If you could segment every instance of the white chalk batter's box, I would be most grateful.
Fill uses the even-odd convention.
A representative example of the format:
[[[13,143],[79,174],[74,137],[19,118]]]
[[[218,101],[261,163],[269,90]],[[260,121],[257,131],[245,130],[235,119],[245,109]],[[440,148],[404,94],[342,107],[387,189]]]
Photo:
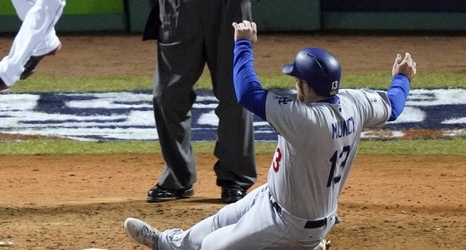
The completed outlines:
[[[130,92],[80,93],[31,93],[17,94],[8,92],[0,94],[0,133],[62,137],[77,140],[157,140],[158,136],[155,127],[152,105],[152,91],[134,91]],[[383,133],[371,131],[367,131],[363,134],[363,138],[392,138],[403,137],[403,129],[442,130],[445,136],[466,136],[466,89],[442,89],[428,90],[420,89],[411,91],[404,111],[397,121],[385,125]],[[219,101],[213,96],[212,91],[202,90],[197,92],[198,96],[192,110],[192,136],[194,141],[211,141],[216,139],[216,128],[218,124],[218,119],[214,111]],[[257,141],[275,141],[278,137],[267,123],[255,117],[255,137]],[[275,90],[283,94],[293,96],[293,90]]]

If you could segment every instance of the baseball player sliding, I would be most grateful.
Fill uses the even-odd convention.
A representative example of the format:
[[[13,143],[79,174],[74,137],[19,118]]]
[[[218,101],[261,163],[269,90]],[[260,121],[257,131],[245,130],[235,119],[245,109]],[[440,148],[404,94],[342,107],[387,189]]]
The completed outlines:
[[[324,238],[336,222],[339,196],[355,158],[360,141],[362,130],[367,127],[380,126],[398,117],[404,108],[410,87],[410,82],[416,73],[416,64],[407,52],[404,57],[397,55],[392,70],[393,75],[391,84],[386,92],[379,92],[368,90],[340,89],[341,71],[339,61],[327,51],[317,48],[306,48],[299,51],[292,63],[283,67],[282,72],[296,78],[297,100],[289,99],[262,88],[253,66],[253,45],[257,39],[256,24],[244,20],[241,24],[233,23],[235,30],[234,69],[234,84],[238,102],[246,108],[268,122],[279,133],[277,146],[270,167],[267,183],[259,187],[237,202],[224,207],[216,214],[201,221],[188,230],[172,229],[160,232],[141,220],[130,218],[126,219],[124,226],[127,233],[133,240],[154,249],[327,249],[328,245]]]
[[[38,64],[45,56],[54,55],[61,47],[60,41],[56,34],[54,27],[61,16],[66,2],[65,0],[11,0],[14,6],[18,16],[23,22],[14,40],[9,54],[0,61],[0,91],[10,88],[14,84],[21,79],[25,79],[31,75]]]

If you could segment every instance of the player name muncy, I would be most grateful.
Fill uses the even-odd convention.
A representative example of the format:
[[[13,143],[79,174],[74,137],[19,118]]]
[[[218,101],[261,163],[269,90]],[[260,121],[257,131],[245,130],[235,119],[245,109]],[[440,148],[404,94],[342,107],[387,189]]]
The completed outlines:
[[[342,120],[332,124],[332,139],[335,139],[350,135],[351,134],[354,132],[355,132],[355,122],[352,116],[349,118],[345,120]]]

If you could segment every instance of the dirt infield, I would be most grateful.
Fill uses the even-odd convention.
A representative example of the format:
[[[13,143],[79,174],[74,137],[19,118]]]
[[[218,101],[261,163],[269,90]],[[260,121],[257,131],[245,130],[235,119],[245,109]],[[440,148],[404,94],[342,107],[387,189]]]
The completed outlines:
[[[13,249],[76,249],[94,247],[114,249],[142,249],[128,239],[121,226],[126,217],[132,216],[144,219],[161,229],[173,227],[187,228],[197,221],[214,213],[223,206],[219,199],[220,189],[215,186],[215,177],[211,166],[215,160],[210,154],[197,155],[199,180],[195,185],[195,198],[151,205],[145,202],[146,191],[154,182],[163,166],[161,155],[126,155],[48,156],[2,156],[0,200],[1,240],[14,241]],[[359,156],[341,198],[340,213],[343,223],[335,227],[328,237],[332,241],[335,249],[466,249],[465,235],[466,225],[464,194],[466,190],[464,164],[466,157],[462,156],[397,157],[375,156]],[[264,183],[271,155],[263,154],[257,157],[260,176],[257,185]]]
[[[225,205],[219,201],[220,190],[215,184],[215,178],[212,166],[215,160],[211,154],[197,154],[198,180],[194,187],[196,193],[194,198],[165,203],[151,204],[145,202],[146,192],[155,182],[164,164],[160,154],[125,154],[121,155],[17,156],[1,156],[0,171],[0,242],[13,242],[7,249],[80,249],[87,248],[130,249],[146,249],[131,242],[121,226],[127,216],[142,218],[162,230],[173,227],[187,228],[199,220],[212,214]],[[328,237],[333,243],[332,249],[466,249],[465,156],[407,156],[393,157],[370,155],[359,155],[341,198],[339,214],[343,223],[335,227]],[[300,48],[307,46],[317,46],[329,49],[340,58],[344,72],[389,71],[396,54],[410,51],[417,62],[419,73],[432,71],[441,72],[465,72],[466,37],[390,36],[281,35],[260,36],[256,48],[256,64],[259,74],[277,72],[284,63],[288,62]],[[39,66],[37,74],[66,76],[153,75],[155,50],[153,42],[141,42],[140,36],[62,36],[63,49],[56,56],[45,59]],[[257,154],[259,177],[256,186],[265,183],[271,154]],[[11,43],[11,38],[2,37],[0,41],[0,54],[5,56]],[[32,78],[19,84],[35,84]],[[13,136],[4,140],[14,140],[19,138]]]

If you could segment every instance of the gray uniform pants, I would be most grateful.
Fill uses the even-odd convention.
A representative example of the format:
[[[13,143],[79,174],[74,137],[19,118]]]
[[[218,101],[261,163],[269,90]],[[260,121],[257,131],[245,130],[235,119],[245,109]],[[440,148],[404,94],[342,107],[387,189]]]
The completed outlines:
[[[196,182],[196,165],[191,143],[191,126],[192,118],[191,109],[196,98],[196,94],[193,88],[203,72],[206,63],[211,74],[214,94],[219,101],[219,106],[214,110],[219,119],[215,150],[214,154],[218,159],[214,167],[217,177],[217,186],[235,184],[246,189],[253,185],[256,179],[252,114],[237,104],[232,75],[233,63],[233,21],[239,22],[245,19],[251,19],[250,0],[159,0],[161,25],[157,45],[157,62],[154,85],[154,112],[157,129],[166,166],[158,181],[162,187],[172,189],[181,189],[189,186]]]

